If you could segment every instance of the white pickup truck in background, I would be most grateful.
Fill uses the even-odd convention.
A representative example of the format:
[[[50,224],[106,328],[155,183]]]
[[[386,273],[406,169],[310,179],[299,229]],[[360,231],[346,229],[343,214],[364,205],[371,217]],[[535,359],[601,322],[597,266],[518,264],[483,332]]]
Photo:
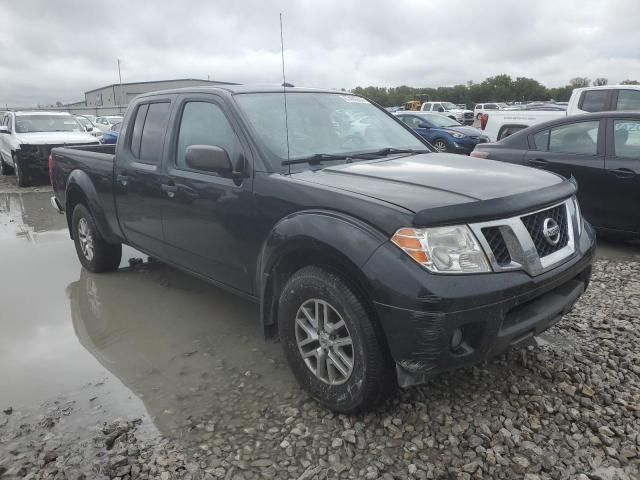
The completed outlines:
[[[488,137],[490,142],[498,141],[520,130],[539,123],[561,117],[585,113],[622,110],[635,110],[640,111],[640,85],[609,85],[580,88],[574,90],[568,103],[566,111],[560,110],[498,110],[482,114],[480,120],[483,133]]]

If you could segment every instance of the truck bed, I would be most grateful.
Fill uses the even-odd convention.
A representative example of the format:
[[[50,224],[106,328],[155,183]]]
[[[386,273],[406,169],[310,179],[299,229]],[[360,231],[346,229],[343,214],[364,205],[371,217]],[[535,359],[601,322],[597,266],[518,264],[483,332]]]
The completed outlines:
[[[51,154],[53,158],[54,166],[51,180],[55,195],[60,206],[64,209],[66,202],[66,198],[70,177],[74,177],[72,181],[81,182],[88,177],[89,183],[95,186],[98,194],[108,207],[113,205],[113,174],[116,145],[89,145],[74,147],[62,147],[54,148]]]

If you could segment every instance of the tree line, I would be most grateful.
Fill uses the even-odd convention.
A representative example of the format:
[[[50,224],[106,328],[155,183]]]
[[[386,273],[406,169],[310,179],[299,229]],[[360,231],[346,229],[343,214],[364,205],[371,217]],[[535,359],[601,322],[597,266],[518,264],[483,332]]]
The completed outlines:
[[[388,88],[371,86],[365,87],[356,87],[352,92],[368,98],[385,107],[399,106],[411,100],[424,98],[425,94],[432,100],[448,101],[458,104],[465,104],[470,107],[477,103],[491,102],[536,101],[552,100],[557,101],[568,101],[573,89],[593,85],[608,85],[608,79],[601,77],[592,81],[586,77],[573,77],[566,86],[560,87],[548,88],[533,78],[519,77],[513,79],[510,75],[503,74],[490,77],[479,83],[470,81],[465,84],[433,88],[428,87],[422,88],[410,87],[406,85]],[[637,80],[624,80],[621,84],[640,84]]]

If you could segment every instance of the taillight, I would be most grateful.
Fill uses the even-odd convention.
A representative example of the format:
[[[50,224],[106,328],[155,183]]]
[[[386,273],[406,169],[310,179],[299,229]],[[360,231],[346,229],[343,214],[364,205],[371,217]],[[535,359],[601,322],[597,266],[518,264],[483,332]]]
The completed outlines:
[[[474,149],[470,154],[470,156],[478,158],[482,158],[484,159],[488,158],[489,154],[488,152]]]
[[[53,171],[55,163],[54,158],[52,153],[51,153],[48,158],[48,167],[50,182],[53,187]]]
[[[487,113],[483,113],[481,116],[480,121],[480,126],[483,131],[485,128],[489,117]]]

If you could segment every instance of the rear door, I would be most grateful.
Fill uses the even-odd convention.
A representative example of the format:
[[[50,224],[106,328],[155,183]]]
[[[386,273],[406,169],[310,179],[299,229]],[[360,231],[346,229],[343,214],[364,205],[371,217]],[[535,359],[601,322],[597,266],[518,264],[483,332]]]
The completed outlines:
[[[601,198],[607,211],[605,219],[605,227],[616,230],[635,232],[640,232],[640,118],[608,118],[607,123],[607,143],[605,163],[606,173],[601,194]]]
[[[165,200],[163,204],[164,231],[170,257],[192,271],[246,293],[251,293],[257,256],[254,230],[255,226],[250,150],[240,133],[239,126],[220,97],[209,94],[191,94],[180,97],[178,109],[172,124],[172,135],[168,158]],[[187,165],[185,159],[186,148],[192,145],[207,145],[220,147],[225,150],[239,175],[231,176],[222,176],[215,173],[194,169]]]
[[[125,236],[132,245],[160,256],[164,255],[164,239],[160,203],[165,197],[161,189],[162,179],[162,162],[164,154],[165,138],[171,105],[169,97],[163,97],[136,105],[122,145],[117,151],[114,173],[114,187],[116,206],[120,225]]]
[[[579,183],[578,195],[584,216],[593,224],[599,227],[604,226],[605,211],[601,196],[602,182],[605,174],[604,167],[605,120],[596,119],[583,121],[565,123],[533,133],[529,137],[530,149],[525,156],[525,164],[537,168],[545,169],[559,174],[566,178],[574,177]]]

